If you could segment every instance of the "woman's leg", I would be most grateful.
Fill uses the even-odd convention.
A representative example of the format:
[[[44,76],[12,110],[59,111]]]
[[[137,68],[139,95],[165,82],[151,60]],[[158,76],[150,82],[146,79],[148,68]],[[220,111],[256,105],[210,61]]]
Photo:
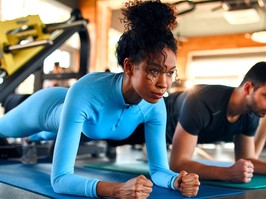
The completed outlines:
[[[41,90],[35,93],[29,97],[19,105],[5,114],[4,116],[0,118],[0,137],[4,138],[11,137],[27,137],[31,135],[36,134],[36,132],[46,131],[53,132],[57,133],[62,107],[66,93],[67,93],[67,88],[54,87]]]

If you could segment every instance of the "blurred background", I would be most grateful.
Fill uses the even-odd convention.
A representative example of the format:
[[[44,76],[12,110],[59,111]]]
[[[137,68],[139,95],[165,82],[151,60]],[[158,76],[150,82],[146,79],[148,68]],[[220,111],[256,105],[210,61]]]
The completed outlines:
[[[265,61],[266,43],[266,0],[226,0],[222,1],[208,0],[180,1],[170,0],[161,0],[175,5],[179,14],[177,18],[178,27],[173,31],[179,42],[177,69],[181,84],[177,85],[180,89],[184,89],[198,83],[217,84],[222,84],[234,86],[238,86],[243,76],[252,65],[259,61]],[[116,44],[124,29],[123,24],[120,23],[121,14],[120,9],[125,1],[120,0],[21,0],[0,0],[0,21],[10,20],[31,15],[39,15],[44,24],[55,23],[65,21],[69,19],[71,11],[75,9],[80,9],[83,17],[89,21],[87,25],[90,38],[90,47],[89,72],[96,71],[104,71],[108,69],[113,72],[120,72],[121,70],[116,64],[115,50]],[[77,69],[80,46],[80,41],[77,35],[74,34],[71,38],[46,58],[44,62],[43,72],[47,74],[52,73],[55,62],[59,62],[61,68],[65,71],[72,71]],[[34,90],[34,74],[31,74],[17,89],[17,93],[32,93]],[[43,87],[54,85],[49,81],[44,81]],[[72,84],[76,80],[69,80],[68,86]]]

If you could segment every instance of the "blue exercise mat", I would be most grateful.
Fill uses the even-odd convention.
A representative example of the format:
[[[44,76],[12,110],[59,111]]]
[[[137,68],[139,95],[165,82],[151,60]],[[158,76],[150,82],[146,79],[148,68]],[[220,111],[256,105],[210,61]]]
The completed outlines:
[[[140,174],[142,174],[146,176],[150,176],[147,162],[138,162],[134,163],[107,163],[89,164],[85,164],[84,167],[87,168],[94,168],[99,169],[112,171],[123,172],[139,175]]]
[[[143,174],[147,176],[149,176],[149,172],[148,165],[146,162],[139,162],[135,163],[130,163],[126,164],[118,163],[108,163],[102,164],[104,163],[96,164],[88,164],[84,165],[84,167],[89,168],[94,168],[112,171],[116,171],[135,174]],[[264,175],[254,174],[251,181],[248,183],[237,183],[225,181],[211,180],[201,180],[201,183],[206,185],[210,185],[223,187],[239,189],[253,189],[266,188],[266,175]],[[230,166],[234,164],[231,162],[216,161],[210,160],[194,160],[203,164],[204,164],[212,166],[229,167]]]
[[[26,165],[15,163],[8,164],[6,163],[2,165],[0,161],[0,182],[11,185],[16,187],[48,197],[52,198],[61,199],[80,199],[84,197],[75,197],[66,195],[62,195],[54,193],[50,184],[50,178],[51,164],[45,163],[38,164],[34,165]],[[115,172],[104,170],[88,168],[75,168],[75,172],[79,175],[87,177],[97,178],[101,180],[108,181],[115,181],[122,182],[127,180],[136,176],[135,174],[129,174],[121,172]],[[237,194],[244,194],[241,191],[224,188],[214,187],[216,186],[201,185],[199,192],[196,198],[212,198],[216,197],[232,195]],[[151,194],[149,198],[152,199],[177,199],[186,198],[181,195],[179,191],[175,191],[168,189],[162,188],[155,185]]]

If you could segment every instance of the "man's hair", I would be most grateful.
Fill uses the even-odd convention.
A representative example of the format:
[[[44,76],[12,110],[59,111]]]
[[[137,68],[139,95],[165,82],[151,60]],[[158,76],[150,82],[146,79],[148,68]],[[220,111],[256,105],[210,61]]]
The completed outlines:
[[[246,82],[250,81],[253,85],[255,90],[259,88],[261,86],[265,84],[266,84],[266,62],[259,62],[252,66],[251,68],[246,74],[241,83],[240,86],[243,86]]]

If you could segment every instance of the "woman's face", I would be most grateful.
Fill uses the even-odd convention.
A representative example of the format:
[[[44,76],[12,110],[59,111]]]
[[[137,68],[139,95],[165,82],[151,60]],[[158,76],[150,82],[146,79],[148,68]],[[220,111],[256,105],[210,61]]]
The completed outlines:
[[[174,74],[176,70],[176,56],[174,52],[169,49],[165,48],[161,54],[151,57],[140,62],[139,64],[133,65],[133,70],[131,78],[131,84],[134,91],[131,93],[135,95],[134,99],[138,98],[138,100],[143,99],[150,103],[155,103],[163,97],[164,93],[168,90],[172,83],[172,79]]]

